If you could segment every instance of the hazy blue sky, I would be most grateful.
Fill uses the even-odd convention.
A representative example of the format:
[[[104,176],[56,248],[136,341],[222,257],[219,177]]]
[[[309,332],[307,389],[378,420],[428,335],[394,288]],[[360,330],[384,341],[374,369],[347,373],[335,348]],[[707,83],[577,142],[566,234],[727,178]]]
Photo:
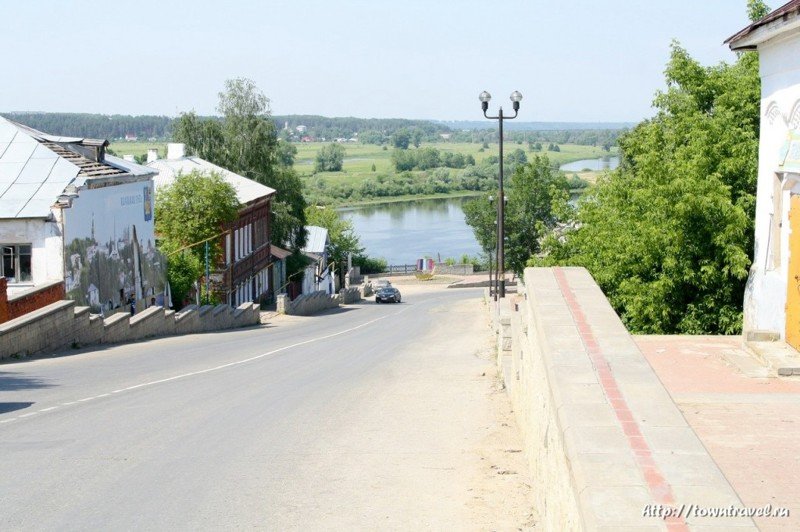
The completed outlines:
[[[650,106],[655,91],[663,87],[663,71],[672,38],[677,40],[705,65],[736,58],[721,42],[747,24],[746,0],[450,0],[288,0],[168,1],[0,0],[0,111],[54,111],[173,115],[192,109],[201,114],[215,114],[217,96],[226,78],[251,77],[272,101],[273,114],[317,114],[329,116],[385,117],[469,120],[482,118],[477,95],[484,88],[495,96],[491,106],[511,107],[507,97],[514,89],[524,93],[520,119],[527,121],[637,121],[652,114]],[[785,1],[768,0],[774,10]]]

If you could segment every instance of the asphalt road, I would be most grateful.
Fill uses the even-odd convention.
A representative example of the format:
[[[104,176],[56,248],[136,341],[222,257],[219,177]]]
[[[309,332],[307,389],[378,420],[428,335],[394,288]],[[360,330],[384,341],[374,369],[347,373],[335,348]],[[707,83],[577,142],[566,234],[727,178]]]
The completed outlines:
[[[404,298],[402,305],[361,304],[312,318],[286,317],[273,326],[154,340],[17,363],[0,364],[0,530],[89,530],[128,529],[161,530],[380,527],[406,528],[475,525],[471,498],[480,498],[479,463],[474,451],[493,419],[483,395],[489,384],[479,378],[488,363],[474,355],[489,337],[477,290],[441,290]],[[482,517],[493,523],[492,509],[482,508]]]

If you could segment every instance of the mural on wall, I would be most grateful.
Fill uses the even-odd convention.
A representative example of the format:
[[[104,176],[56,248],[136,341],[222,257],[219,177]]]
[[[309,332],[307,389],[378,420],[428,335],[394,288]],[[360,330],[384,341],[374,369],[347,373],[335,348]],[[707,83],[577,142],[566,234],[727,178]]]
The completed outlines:
[[[93,313],[108,314],[134,300],[143,307],[148,306],[154,298],[157,304],[163,305],[167,262],[155,247],[153,216],[153,182],[139,182],[128,184],[81,191],[79,197],[74,199],[71,208],[65,210],[65,254],[65,279],[67,296],[79,305],[90,306]]]

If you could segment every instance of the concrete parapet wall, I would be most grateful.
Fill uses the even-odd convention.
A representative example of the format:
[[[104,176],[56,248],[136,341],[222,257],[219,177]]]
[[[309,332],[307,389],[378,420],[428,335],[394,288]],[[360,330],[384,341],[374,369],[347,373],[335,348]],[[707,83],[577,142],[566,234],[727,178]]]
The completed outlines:
[[[59,301],[19,317],[0,324],[0,359],[12,356],[35,354],[54,350],[65,345],[69,345],[73,342],[75,314],[73,301]]]
[[[135,341],[150,337],[195,333],[255,325],[260,322],[260,308],[258,304],[246,303],[235,309],[225,305],[200,307],[190,306],[179,313],[159,307],[151,307],[133,316],[126,313],[118,313],[105,318],[90,314],[88,307],[75,307],[74,301],[60,301],[0,325],[0,358],[29,356],[51,352],[77,345],[109,344]]]
[[[352,287],[350,288],[342,289],[339,294],[341,299],[341,303],[345,305],[352,304],[360,302],[363,298],[361,293],[361,289],[357,287]]]
[[[542,530],[666,530],[667,523],[661,518],[644,515],[649,504],[676,507],[693,504],[708,507],[744,506],[690,427],[590,275],[584,268],[527,268],[519,294],[489,305],[498,337],[498,367],[508,390],[525,442],[525,450],[536,484],[534,490]],[[671,524],[689,527],[734,527],[738,530],[756,530],[750,518],[703,518],[685,516]]]
[[[455,264],[449,265],[445,263],[435,263],[435,274],[452,275],[472,275],[474,272],[474,264]]]
[[[305,316],[314,314],[329,309],[338,307],[341,302],[341,295],[332,296],[323,291],[317,291],[298,296],[295,300],[291,301],[284,295],[278,295],[277,308],[279,313],[284,313],[290,315],[298,315]]]

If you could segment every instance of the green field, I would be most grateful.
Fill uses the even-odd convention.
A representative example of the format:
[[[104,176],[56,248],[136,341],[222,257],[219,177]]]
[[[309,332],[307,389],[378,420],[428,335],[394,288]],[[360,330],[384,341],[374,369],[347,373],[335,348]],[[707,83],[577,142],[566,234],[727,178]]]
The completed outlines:
[[[328,143],[314,142],[293,144],[297,149],[294,167],[310,190],[317,189],[322,181],[327,186],[356,188],[366,181],[386,178],[397,174],[390,158],[394,148],[368,144],[344,143],[345,157],[342,171],[314,173],[314,160],[318,151]],[[555,166],[578,160],[598,158],[608,154],[599,147],[569,144],[559,144],[560,152],[545,151],[539,152],[530,152],[527,145],[508,142],[503,146],[506,154],[518,149],[524,150],[529,159],[536,155],[546,155]],[[487,157],[500,155],[498,143],[490,143],[488,149],[483,149],[481,143],[442,143],[423,143],[420,147],[433,147],[442,153],[447,152],[472,155],[479,166]],[[166,156],[166,142],[132,142],[118,141],[109,145],[114,153],[121,157],[127,154],[145,156],[149,148],[158,148],[160,157]],[[578,172],[578,176],[593,183],[598,176],[599,172]],[[363,199],[368,202],[376,202],[387,201],[387,198]],[[456,191],[451,195],[463,195],[471,193],[463,191]],[[455,175],[459,170],[449,168],[450,175]],[[410,174],[421,175],[423,171],[414,171]],[[545,149],[548,143],[544,143]]]
[[[117,156],[122,157],[125,155],[145,156],[149,148],[155,148],[159,150],[159,157],[165,157],[166,153],[166,142],[137,142],[117,141],[112,143],[111,143],[109,147]]]
[[[391,175],[396,173],[391,161],[391,154],[394,148],[388,147],[384,151],[381,146],[358,144],[341,144],[345,149],[345,157],[342,171],[314,173],[314,159],[318,151],[328,143],[296,143],[297,151],[294,167],[300,176],[308,180],[323,178],[330,184],[338,184],[356,186],[364,181],[382,174]],[[506,154],[516,149],[523,149],[529,158],[535,155],[546,155],[554,163],[559,165],[578,160],[598,158],[608,154],[598,147],[568,144],[559,145],[561,152],[528,152],[526,144],[504,143],[504,149]],[[489,148],[482,151],[482,145],[478,143],[423,143],[420,147],[432,147],[442,152],[460,153],[473,156],[479,165],[485,158],[499,155],[498,143],[489,144]],[[374,163],[375,171],[371,171]]]

